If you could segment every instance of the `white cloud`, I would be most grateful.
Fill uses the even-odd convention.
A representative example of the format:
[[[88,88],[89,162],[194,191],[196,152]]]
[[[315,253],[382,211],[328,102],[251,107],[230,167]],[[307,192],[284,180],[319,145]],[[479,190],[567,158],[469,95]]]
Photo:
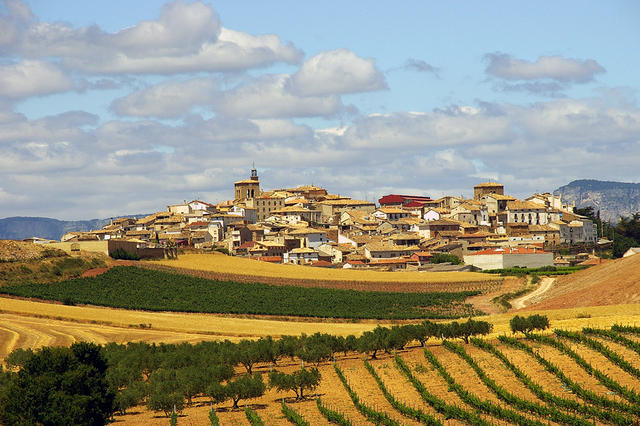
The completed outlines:
[[[104,31],[96,26],[83,27],[76,29],[64,23],[31,22],[27,25],[16,23],[17,17],[13,15],[1,16],[0,23],[13,35],[0,38],[1,46],[12,53],[32,59],[58,58],[66,68],[96,74],[168,74],[207,71],[211,72],[228,71],[238,71],[269,65],[276,62],[299,63],[304,54],[291,44],[284,45],[278,36],[272,34],[256,36],[220,27],[220,18],[212,7],[201,2],[185,2],[177,0],[164,6],[158,20],[142,21],[135,25],[112,34]]]
[[[393,147],[395,149],[424,149],[471,144],[479,144],[512,139],[516,135],[507,118],[503,116],[492,116],[484,112],[463,107],[439,111],[431,113],[408,113],[400,112],[370,116],[351,126],[344,134],[344,139],[347,144],[355,148],[386,149]]]
[[[233,90],[222,93],[215,104],[214,109],[225,116],[257,118],[283,118],[321,116],[332,116],[337,114],[342,110],[343,106],[339,97],[335,95],[298,97],[286,90],[290,79],[290,75],[268,75]]]
[[[12,98],[21,98],[33,96],[41,96],[73,90],[74,86],[69,77],[56,65],[52,63],[43,61],[24,60],[17,63],[0,66],[0,96]]]
[[[204,44],[215,44],[221,29],[219,16],[211,7],[200,1],[189,3],[176,1],[165,4],[158,19],[153,21],[142,21],[132,27],[121,30],[106,39],[107,43],[130,58],[169,57],[181,57],[187,54],[197,54]]]
[[[170,81],[157,84],[113,101],[110,107],[117,115],[128,116],[171,118],[189,114],[193,106],[211,103],[218,89],[219,85],[211,79],[205,78],[198,78],[185,81]]]
[[[535,140],[561,142],[568,142],[579,145],[614,144],[618,142],[640,140],[640,111],[637,107],[629,108],[619,108],[605,105],[602,101],[595,99],[582,100],[562,99],[552,102],[535,104],[529,107],[513,107],[514,120],[521,128],[524,135]]]
[[[585,60],[570,58],[565,58],[560,55],[548,56],[541,56],[534,62],[518,59],[510,55],[501,53],[485,54],[485,58],[489,63],[486,69],[487,73],[498,78],[511,81],[520,80],[532,80],[549,79],[564,83],[587,83],[593,81],[596,74],[604,73],[607,71],[594,60],[589,59]]]
[[[361,58],[348,49],[341,48],[329,51],[324,51],[304,61],[300,68],[291,78],[292,92],[301,96],[317,96],[337,94],[346,94],[380,90],[388,88],[383,74],[375,68],[375,59],[369,58]]]

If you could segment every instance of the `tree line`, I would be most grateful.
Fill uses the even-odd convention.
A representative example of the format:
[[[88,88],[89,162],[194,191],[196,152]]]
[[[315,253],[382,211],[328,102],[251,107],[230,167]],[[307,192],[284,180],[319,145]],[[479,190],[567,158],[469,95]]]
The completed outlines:
[[[598,235],[613,241],[612,258],[620,258],[630,247],[640,247],[640,212],[635,213],[629,217],[621,217],[616,225],[606,221],[602,221],[600,215],[600,210],[596,211],[591,205],[585,208],[575,209],[575,213],[590,218],[597,226]]]

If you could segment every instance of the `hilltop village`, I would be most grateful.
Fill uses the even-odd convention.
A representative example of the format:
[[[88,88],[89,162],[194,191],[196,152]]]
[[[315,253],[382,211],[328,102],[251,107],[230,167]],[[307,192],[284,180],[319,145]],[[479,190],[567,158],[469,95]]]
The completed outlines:
[[[375,268],[379,270],[459,271],[471,269],[496,269],[517,266],[529,267],[562,266],[576,263],[575,259],[567,260],[553,254],[557,247],[579,243],[594,246],[597,242],[596,225],[588,218],[574,213],[574,206],[563,203],[561,198],[548,193],[536,194],[521,200],[505,194],[504,186],[495,182],[484,182],[475,186],[473,200],[448,195],[435,200],[427,196],[390,194],[384,196],[375,203],[332,194],[320,187],[310,186],[265,191],[261,189],[257,170],[253,168],[248,179],[234,182],[235,199],[214,205],[198,200],[168,206],[166,210],[146,217],[118,219],[98,231],[66,233],[56,245],[70,252],[82,250],[112,252],[118,249],[139,253],[141,257],[160,257],[177,248],[216,249],[232,254],[267,262],[342,268]],[[430,263],[433,256],[451,253],[464,261],[462,265]]]

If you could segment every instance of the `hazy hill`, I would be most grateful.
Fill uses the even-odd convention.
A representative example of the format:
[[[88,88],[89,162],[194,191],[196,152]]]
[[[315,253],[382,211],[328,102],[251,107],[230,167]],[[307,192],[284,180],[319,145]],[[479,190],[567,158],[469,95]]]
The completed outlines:
[[[591,180],[576,180],[565,186],[559,188],[554,191],[554,195],[562,195],[563,201],[570,203],[575,202],[577,208],[582,208],[590,206],[594,207],[594,211],[600,210],[601,219],[605,221],[617,222],[621,216],[628,217],[640,211],[640,184],[636,183],[626,183]]]
[[[55,240],[60,240],[61,236],[68,232],[77,231],[88,231],[100,229],[110,222],[111,218],[107,219],[97,219],[81,221],[63,221],[55,219],[38,217],[8,217],[10,218],[0,219],[0,239],[7,239],[20,240],[32,237],[36,237]],[[135,217],[139,218],[147,215],[131,215],[126,217]]]

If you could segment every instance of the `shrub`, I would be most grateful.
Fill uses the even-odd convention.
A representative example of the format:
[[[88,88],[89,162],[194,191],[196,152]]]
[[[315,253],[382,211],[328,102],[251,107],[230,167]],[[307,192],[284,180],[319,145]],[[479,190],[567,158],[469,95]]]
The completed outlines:
[[[463,261],[457,256],[453,254],[437,253],[431,258],[430,263],[434,264],[445,263],[450,263],[453,265],[459,265],[463,264]]]
[[[140,260],[140,256],[139,254],[130,252],[121,248],[119,248],[114,251],[110,253],[110,255],[113,259],[132,260]]]

